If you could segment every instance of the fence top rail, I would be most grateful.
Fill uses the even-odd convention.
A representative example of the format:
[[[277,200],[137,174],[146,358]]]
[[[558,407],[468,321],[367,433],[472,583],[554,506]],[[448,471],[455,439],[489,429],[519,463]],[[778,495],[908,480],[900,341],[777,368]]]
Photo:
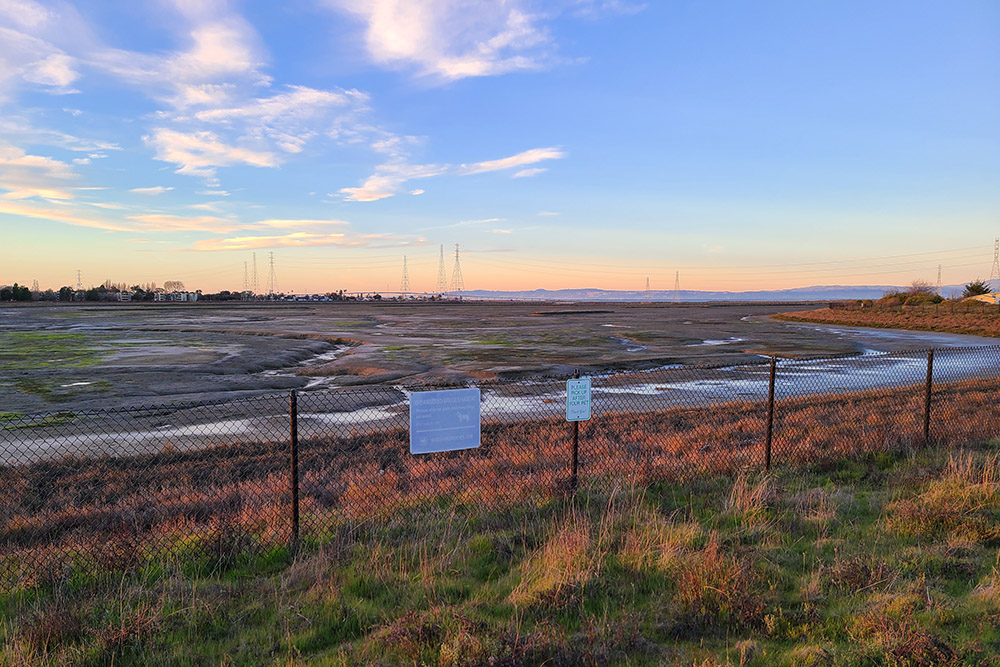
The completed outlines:
[[[92,418],[134,415],[170,414],[187,410],[251,405],[255,403],[287,401],[290,390],[278,391],[241,392],[237,397],[206,400],[192,400],[119,406],[104,408],[66,409],[27,413],[15,412],[0,412],[0,431],[26,421],[37,421],[69,415],[76,417]],[[573,377],[572,373],[502,380],[501,379],[460,382],[441,382],[421,384],[378,384],[291,390],[298,392],[300,396],[320,397],[329,396],[370,396],[395,392],[407,393],[411,392],[473,387],[488,389],[493,388],[532,385],[539,386],[560,384]],[[874,361],[889,358],[922,358],[932,351],[935,355],[980,353],[984,356],[995,355],[1000,356],[1000,344],[995,345],[963,346],[939,348],[914,348],[874,354],[852,352],[839,354],[787,357],[773,355],[778,360],[778,368],[793,368],[799,364],[838,360]],[[623,370],[589,374],[595,380],[615,382],[651,378],[662,375],[740,368],[767,367],[771,362],[772,355],[760,355],[759,358],[742,361],[725,361],[678,365],[669,365],[640,370]]]

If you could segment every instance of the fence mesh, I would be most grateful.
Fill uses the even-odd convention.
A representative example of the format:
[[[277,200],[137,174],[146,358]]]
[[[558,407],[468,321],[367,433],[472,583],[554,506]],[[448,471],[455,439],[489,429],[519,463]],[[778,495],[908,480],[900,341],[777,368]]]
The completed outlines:
[[[565,421],[566,384],[561,381],[481,384],[482,435],[479,449],[413,456],[409,450],[409,396],[431,388],[377,386],[298,393],[293,412],[288,394],[236,399],[219,403],[31,415],[4,413],[0,419],[0,588],[21,587],[65,579],[76,568],[115,570],[168,560],[212,564],[255,550],[282,548],[293,540],[293,487],[298,493],[300,540],[317,543],[360,521],[454,503],[501,508],[545,499],[570,490],[573,425]],[[773,412],[769,412],[772,361],[739,365],[665,368],[649,372],[611,374],[592,378],[592,419],[579,425],[579,484],[648,483],[764,466],[771,422],[771,457],[776,465],[810,464],[922,443],[928,415],[930,441],[941,447],[1000,434],[1000,347],[936,349],[932,363],[927,351],[774,362]],[[291,426],[296,426],[297,476],[291,469]],[[931,362],[933,384],[928,412],[928,367]]]

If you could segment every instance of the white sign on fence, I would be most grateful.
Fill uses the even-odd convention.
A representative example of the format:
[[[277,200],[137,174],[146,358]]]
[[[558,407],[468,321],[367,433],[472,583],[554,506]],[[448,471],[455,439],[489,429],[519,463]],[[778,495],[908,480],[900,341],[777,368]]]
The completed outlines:
[[[460,450],[480,447],[481,438],[481,397],[479,388],[416,392],[410,393],[410,453],[415,454]]]
[[[588,421],[591,417],[591,378],[567,379],[566,419],[571,422],[576,421]]]

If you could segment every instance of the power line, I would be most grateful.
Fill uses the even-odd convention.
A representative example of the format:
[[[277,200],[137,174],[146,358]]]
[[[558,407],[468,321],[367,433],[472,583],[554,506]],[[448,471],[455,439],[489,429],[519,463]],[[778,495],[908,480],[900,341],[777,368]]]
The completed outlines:
[[[944,250],[881,256],[877,256],[806,262],[748,265],[727,265],[727,268],[736,269],[783,268],[805,266],[814,266],[868,262],[881,262],[886,260],[933,255],[941,255],[974,250],[982,251],[986,246],[978,245],[966,247]],[[701,267],[688,265],[680,268],[691,269],[697,269]],[[577,264],[580,262],[565,262],[568,263]],[[554,259],[552,263],[559,263]]]
[[[758,271],[752,274],[731,272],[723,272],[719,269],[704,267],[700,269],[690,269],[689,273],[708,275],[712,277],[726,277],[731,276],[740,277],[770,275],[813,275],[822,276],[826,274],[843,275],[839,272],[855,271],[864,267],[852,266],[820,268],[809,270],[773,271]],[[480,258],[480,262],[537,269],[551,269],[547,262],[531,262],[490,258]],[[574,272],[592,275],[596,273],[616,275],[632,275],[641,274],[640,270],[633,268],[629,270],[613,271],[604,270],[596,271],[588,265],[588,267],[557,269],[558,272]],[[906,266],[914,268],[902,270],[914,270],[926,267],[926,260],[913,260],[888,264],[879,264],[879,268],[886,266]],[[950,260],[973,259],[983,255],[975,254],[949,258]],[[872,275],[886,272],[871,271]],[[854,275],[866,275],[862,273]]]

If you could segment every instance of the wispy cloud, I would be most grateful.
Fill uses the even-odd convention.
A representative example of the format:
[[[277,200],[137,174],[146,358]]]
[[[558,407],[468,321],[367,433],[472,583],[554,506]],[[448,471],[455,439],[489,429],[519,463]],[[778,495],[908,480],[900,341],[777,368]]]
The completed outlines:
[[[469,164],[464,164],[459,167],[459,173],[469,175],[515,168],[537,163],[546,160],[564,158],[565,154],[561,149],[554,147],[531,149],[505,158]]]
[[[344,226],[350,224],[344,220],[331,219],[265,219],[252,224],[253,227],[265,227],[281,229],[288,228],[322,226],[330,225],[339,226]]]
[[[548,168],[529,168],[518,171],[511,176],[513,178],[523,178],[532,177],[548,171]]]
[[[154,187],[136,188],[130,189],[129,192],[146,195],[160,195],[174,189],[173,187],[157,186],[153,186]]]
[[[414,165],[401,160],[394,160],[375,167],[375,172],[360,187],[349,187],[341,188],[339,192],[349,201],[366,202],[375,201],[393,196],[408,181],[436,176],[446,173],[449,168],[445,165]]]
[[[333,245],[348,245],[344,233],[324,234],[315,234],[304,232],[297,232],[281,236],[247,236],[219,239],[208,239],[196,241],[191,250],[200,251],[221,251],[246,250],[281,247],[303,247]]]
[[[135,231],[131,227],[113,221],[82,215],[71,210],[46,208],[27,202],[0,199],[0,213],[79,226],[112,231]]]
[[[230,145],[221,140],[219,136],[209,131],[186,133],[166,128],[158,128],[145,138],[146,142],[155,149],[157,159],[177,165],[176,173],[202,176],[210,178],[215,176],[217,167],[243,164],[258,167],[276,167],[279,161],[273,153]]]
[[[94,159],[106,156],[95,151],[112,151],[121,148],[113,142],[76,137],[60,131],[36,127],[31,121],[14,113],[0,118],[0,135],[10,137],[25,145],[32,144],[57,147],[73,151],[89,153],[88,157]]]
[[[407,181],[419,178],[426,178],[451,173],[468,175],[513,169],[547,160],[562,158],[566,155],[561,149],[553,147],[531,149],[505,158],[462,165],[455,167],[448,165],[414,165],[406,161],[404,150],[396,143],[383,142],[392,146],[392,150],[398,151],[397,156],[385,163],[376,167],[375,172],[361,186],[341,188],[339,192],[349,201],[368,202],[377,201],[395,195]],[[531,176],[545,171],[544,167],[519,171],[514,177]],[[411,194],[424,194],[424,189],[410,190]]]
[[[626,15],[639,13],[646,8],[647,3],[641,2],[629,2],[625,0],[574,0],[574,14],[586,18],[599,18],[608,14],[622,14]]]
[[[524,0],[508,0],[500,3],[489,0],[411,0],[407,2],[396,0],[325,0],[330,7],[353,14],[365,23],[365,45],[372,60],[384,64],[414,66],[421,74],[449,80],[542,68],[553,60],[550,36],[538,17],[530,12]]]
[[[62,200],[74,198],[67,187],[76,176],[69,164],[44,156],[29,154],[17,147],[9,144],[0,144],[0,190],[6,190],[2,197],[6,199],[21,199],[33,197]]]
[[[201,231],[217,233],[227,233],[247,228],[245,224],[228,219],[211,216],[187,216],[168,214],[145,214],[141,215],[128,216],[129,220],[139,223],[136,228],[148,231],[162,232],[183,231]]]

